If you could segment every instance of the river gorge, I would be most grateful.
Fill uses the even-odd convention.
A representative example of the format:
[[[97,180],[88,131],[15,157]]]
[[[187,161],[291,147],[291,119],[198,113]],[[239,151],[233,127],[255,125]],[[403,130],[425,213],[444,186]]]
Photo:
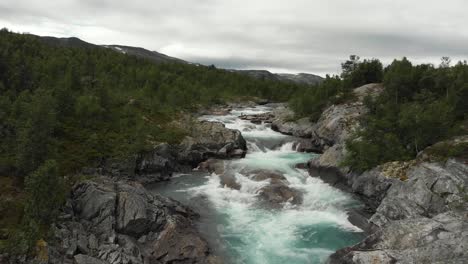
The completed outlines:
[[[212,160],[211,163],[217,163],[218,168],[211,172],[198,168],[192,173],[175,175],[170,181],[156,184],[149,189],[153,192],[159,193],[179,201],[201,213],[199,228],[220,256],[226,259],[226,263],[267,263],[271,264],[282,263],[323,263],[335,250],[354,244],[363,238],[362,231],[347,220],[347,211],[362,205],[349,195],[323,182],[317,178],[310,177],[307,170],[296,165],[306,163],[319,154],[296,152],[298,138],[273,131],[268,123],[255,123],[239,118],[243,115],[262,114],[272,111],[273,107],[265,106],[235,109],[225,115],[203,115],[200,119],[224,124],[227,128],[239,130],[247,142],[248,151],[245,158],[229,160]]]

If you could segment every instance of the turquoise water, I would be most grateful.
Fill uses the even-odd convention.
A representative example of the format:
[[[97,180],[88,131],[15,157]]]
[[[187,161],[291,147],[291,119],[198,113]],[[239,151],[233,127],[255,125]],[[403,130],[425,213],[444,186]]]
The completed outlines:
[[[239,191],[225,187],[220,184],[220,178],[215,174],[210,175],[196,172],[188,175],[180,175],[168,183],[155,187],[154,191],[170,196],[193,207],[201,213],[200,228],[219,254],[225,257],[227,263],[241,264],[264,264],[289,263],[293,264],[322,263],[337,249],[356,243],[362,238],[361,230],[347,221],[347,210],[360,205],[344,193],[308,175],[307,171],[295,168],[296,164],[306,162],[317,154],[298,153],[293,149],[292,138],[273,131],[266,125],[255,125],[237,118],[241,111],[233,111],[231,115],[203,117],[208,120],[224,122],[227,127],[240,130],[248,141],[249,151],[244,159],[230,161],[226,163],[225,169],[232,172],[241,187]],[[267,170],[281,173],[287,180],[289,186],[303,193],[303,204],[293,205],[287,202],[278,209],[264,208],[259,201],[257,194],[259,189],[269,184],[269,180],[259,182],[252,180],[249,171]],[[242,113],[258,113],[270,110],[264,106],[250,109],[241,109]]]

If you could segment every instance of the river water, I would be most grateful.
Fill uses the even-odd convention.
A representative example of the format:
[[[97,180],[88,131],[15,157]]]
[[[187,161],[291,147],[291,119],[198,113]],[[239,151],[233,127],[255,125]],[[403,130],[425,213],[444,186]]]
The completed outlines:
[[[295,138],[275,132],[266,124],[255,124],[238,118],[243,114],[257,114],[273,110],[267,106],[256,106],[258,107],[232,110],[230,114],[222,116],[202,116],[204,120],[223,122],[227,128],[240,130],[248,144],[248,152],[245,158],[226,162],[225,169],[232,172],[241,187],[239,191],[221,185],[219,175],[194,171],[193,173],[176,175],[171,181],[157,185],[151,190],[175,199],[193,208],[201,214],[199,228],[219,255],[225,258],[226,263],[241,264],[290,264],[323,263],[331,253],[340,248],[351,245],[362,239],[362,231],[347,220],[347,211],[360,205],[348,195],[324,183],[320,179],[309,176],[306,170],[295,168],[296,164],[306,162],[318,154],[300,153],[292,149]],[[286,178],[289,186],[300,191],[303,196],[303,203],[297,206],[287,202],[276,208],[266,207],[260,202],[258,193],[259,189],[269,184],[269,179],[262,181],[254,181],[249,171],[262,170],[279,172]]]

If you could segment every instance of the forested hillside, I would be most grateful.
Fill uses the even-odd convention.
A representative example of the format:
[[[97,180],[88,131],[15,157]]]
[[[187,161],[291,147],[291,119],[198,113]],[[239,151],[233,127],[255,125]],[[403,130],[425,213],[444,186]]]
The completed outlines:
[[[17,173],[25,175],[37,168],[47,158],[59,159],[64,172],[78,167],[91,160],[111,155],[117,155],[143,144],[137,141],[147,139],[149,135],[152,141],[174,140],[174,131],[164,125],[176,117],[180,111],[190,111],[238,97],[258,96],[275,100],[286,100],[298,85],[261,81],[210,67],[179,64],[157,64],[103,48],[85,48],[51,47],[41,42],[39,38],[33,36],[16,34],[3,30],[0,34],[0,69],[2,154],[0,168],[3,173]]]
[[[54,212],[63,200],[63,192],[74,180],[68,176],[66,180],[62,176],[76,174],[83,166],[92,167],[108,159],[124,158],[139,152],[158,142],[177,142],[186,132],[170,124],[183,112],[192,112],[210,105],[240,98],[259,97],[280,101],[287,100],[293,92],[299,88],[298,84],[262,81],[215,68],[178,63],[168,64],[156,64],[151,61],[127,55],[102,47],[78,47],[50,45],[38,37],[12,33],[5,29],[0,31],[0,174],[3,194],[14,197],[2,197],[0,208],[2,232],[0,240],[12,233],[20,237],[17,241],[30,241],[23,236],[35,236],[53,220]],[[11,225],[16,229],[18,221],[22,223],[22,232],[9,232],[7,227]],[[17,248],[25,249],[27,245]]]
[[[356,171],[363,171],[388,161],[407,160],[412,159],[423,149],[437,142],[453,136],[467,133],[468,101],[468,65],[466,61],[457,63],[452,66],[449,58],[442,58],[441,65],[435,66],[430,64],[414,65],[407,59],[395,60],[384,69],[380,61],[375,59],[360,61],[358,56],[351,56],[350,60],[342,64],[343,71],[341,76],[327,76],[324,82],[313,89],[308,89],[293,96],[289,104],[299,116],[308,116],[315,120],[319,118],[324,108],[334,103],[353,102],[352,89],[368,83],[384,83],[384,91],[373,100],[370,96],[365,99],[365,103],[369,111],[361,121],[361,130],[356,132],[353,138],[348,141],[347,146],[348,153],[346,161],[343,165],[349,166]],[[463,154],[467,151],[468,146],[455,150],[444,150],[447,155]]]

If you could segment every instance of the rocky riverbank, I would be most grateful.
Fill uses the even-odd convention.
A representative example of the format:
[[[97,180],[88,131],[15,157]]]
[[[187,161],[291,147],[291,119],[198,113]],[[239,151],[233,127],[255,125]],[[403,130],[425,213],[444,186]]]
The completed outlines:
[[[174,173],[190,171],[208,158],[227,159],[244,157],[247,149],[246,142],[239,131],[228,129],[221,123],[202,121],[190,118],[179,122],[189,132],[179,144],[160,143],[155,145],[153,150],[122,160],[106,160],[99,167],[83,169],[82,174],[90,179],[74,186],[57,222],[51,229],[53,239],[39,243],[37,258],[32,260],[25,257],[0,256],[0,263],[48,263],[104,264],[189,263],[222,263],[221,259],[213,254],[208,244],[195,227],[197,213],[175,201],[147,191],[142,184],[146,184],[170,179]]]
[[[197,218],[197,214],[190,209],[173,200],[148,192],[138,183],[117,182],[104,178],[83,182],[74,187],[70,198],[58,223],[52,228],[56,241],[48,248],[49,254],[49,263],[74,263],[78,264],[123,263],[222,263],[219,259],[211,253],[207,243],[198,233],[193,222]]]
[[[361,174],[351,173],[348,168],[339,167],[346,153],[345,142],[359,125],[359,119],[367,110],[362,101],[366,95],[374,96],[382,91],[381,84],[369,84],[354,90],[357,100],[351,102],[328,107],[315,124],[306,119],[293,120],[293,113],[286,107],[280,107],[272,115],[254,116],[246,116],[245,119],[271,122],[274,129],[285,134],[299,136],[304,138],[296,144],[301,151],[324,152],[320,157],[309,162],[308,165],[311,176],[318,177],[333,186],[353,194],[366,204],[365,210],[358,215],[356,223],[369,230],[369,236],[357,245],[339,250],[330,257],[329,263],[464,263],[468,257],[468,184],[468,162],[465,156],[446,159],[431,159],[430,149],[421,153],[416,160],[408,162],[394,162],[382,165]],[[457,144],[468,144],[467,136],[440,143],[444,146],[453,147]],[[368,215],[367,220],[361,217]]]

